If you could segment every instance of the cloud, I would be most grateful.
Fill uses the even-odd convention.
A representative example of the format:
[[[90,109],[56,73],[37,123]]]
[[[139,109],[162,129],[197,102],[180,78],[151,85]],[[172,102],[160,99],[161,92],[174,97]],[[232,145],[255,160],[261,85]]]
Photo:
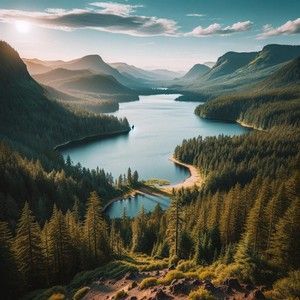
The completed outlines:
[[[260,39],[261,39],[274,36],[282,35],[299,34],[300,32],[300,18],[296,18],[298,19],[288,21],[284,24],[276,28],[273,28],[272,25],[268,24],[263,26],[263,32],[257,36],[259,40]]]
[[[136,5],[122,4],[111,2],[94,2],[90,4],[92,8],[66,10],[64,9],[48,9],[42,12],[34,11],[12,10],[0,9],[0,22],[12,23],[19,20],[27,21],[34,25],[54,29],[69,31],[80,29],[91,29],[116,33],[126,34],[136,36],[156,36],[160,35],[171,36],[177,36],[179,27],[175,21],[170,19],[133,15],[134,9],[141,6]]]
[[[92,6],[98,7],[102,9],[101,12],[107,14],[111,14],[123,16],[127,16],[134,12],[135,12],[136,8],[143,7],[143,5],[133,5],[120,3],[112,2],[91,2],[93,3],[88,3]]]
[[[194,28],[191,32],[184,34],[188,36],[202,37],[214,35],[227,35],[238,32],[242,32],[247,31],[251,29],[253,24],[251,21],[245,21],[241,22],[238,22],[233,24],[229,26],[223,27],[218,23],[214,23],[205,28],[201,26]]]
[[[191,17],[202,17],[207,16],[205,14],[191,13],[190,14],[186,14],[186,16]]]

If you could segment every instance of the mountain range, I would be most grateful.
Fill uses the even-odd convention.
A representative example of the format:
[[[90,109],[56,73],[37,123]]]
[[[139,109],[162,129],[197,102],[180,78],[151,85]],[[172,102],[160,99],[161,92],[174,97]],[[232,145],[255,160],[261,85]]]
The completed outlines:
[[[83,111],[75,111],[74,107],[67,107],[56,101],[49,99],[49,92],[32,78],[27,70],[26,66],[17,52],[4,41],[0,41],[0,103],[1,107],[0,114],[0,138],[8,142],[24,153],[30,153],[30,157],[35,148],[39,154],[41,149],[49,149],[55,145],[66,141],[70,139],[74,139],[82,137],[86,135],[102,133],[104,131],[128,129],[127,121],[123,124],[116,118],[108,116],[103,116],[87,113]]]

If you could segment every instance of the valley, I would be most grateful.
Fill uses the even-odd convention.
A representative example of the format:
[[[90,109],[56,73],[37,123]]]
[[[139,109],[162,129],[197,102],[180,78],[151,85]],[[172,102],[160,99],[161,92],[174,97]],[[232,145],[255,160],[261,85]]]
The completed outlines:
[[[11,9],[0,9],[0,26],[9,42],[0,40],[0,255],[1,299],[40,300],[165,300],[170,299],[211,300],[239,299],[298,300],[300,295],[300,47],[291,36],[298,34],[299,19],[292,19],[279,26],[265,24],[255,39],[247,31],[260,31],[255,23],[247,19],[230,24],[202,25],[207,14],[186,12],[185,16],[170,10],[165,18],[138,14],[146,5],[127,3],[102,2],[86,3],[86,8],[40,8],[34,3],[25,10],[17,4],[7,4]],[[168,14],[191,20],[181,27],[177,21],[167,18]],[[195,23],[200,23],[190,31],[186,29]],[[166,11],[161,3],[156,9]],[[242,42],[236,36],[246,35]],[[147,2],[148,8],[158,4]],[[196,44],[195,38],[206,42]],[[231,43],[222,43],[226,37]],[[12,24],[18,33],[13,34]],[[271,38],[280,42],[265,41]]]

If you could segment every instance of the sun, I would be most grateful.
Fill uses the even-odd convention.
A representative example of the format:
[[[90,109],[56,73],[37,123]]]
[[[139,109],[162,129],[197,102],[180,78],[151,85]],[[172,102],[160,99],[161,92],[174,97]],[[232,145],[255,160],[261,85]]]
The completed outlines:
[[[29,22],[21,20],[19,20],[15,22],[15,26],[18,32],[23,33],[27,33],[29,32],[31,28],[31,24]]]

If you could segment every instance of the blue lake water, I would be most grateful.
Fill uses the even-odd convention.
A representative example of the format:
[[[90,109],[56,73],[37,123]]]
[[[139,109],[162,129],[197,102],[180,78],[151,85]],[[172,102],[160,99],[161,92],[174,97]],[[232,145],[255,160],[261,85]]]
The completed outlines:
[[[115,178],[127,172],[128,167],[138,171],[140,178],[144,179],[157,178],[165,179],[169,181],[173,184],[179,183],[189,176],[188,171],[184,168],[176,166],[169,160],[176,146],[186,139],[199,136],[213,136],[221,134],[230,135],[238,135],[247,132],[247,129],[237,124],[219,122],[201,119],[194,114],[194,110],[199,103],[173,101],[180,95],[152,95],[148,96],[140,96],[140,101],[124,103],[121,103],[119,111],[112,114],[118,117],[126,117],[134,129],[127,135],[120,136],[94,142],[84,145],[77,146],[63,151],[64,156],[69,155],[74,163],[80,162],[84,166],[90,168],[103,168],[107,172],[111,172]],[[152,210],[156,203],[165,199],[151,196],[151,199],[142,196],[138,196],[129,200],[125,200],[113,203],[108,209],[107,212],[111,217],[121,216],[124,207],[126,208],[128,215],[134,216],[144,205],[145,210]]]

